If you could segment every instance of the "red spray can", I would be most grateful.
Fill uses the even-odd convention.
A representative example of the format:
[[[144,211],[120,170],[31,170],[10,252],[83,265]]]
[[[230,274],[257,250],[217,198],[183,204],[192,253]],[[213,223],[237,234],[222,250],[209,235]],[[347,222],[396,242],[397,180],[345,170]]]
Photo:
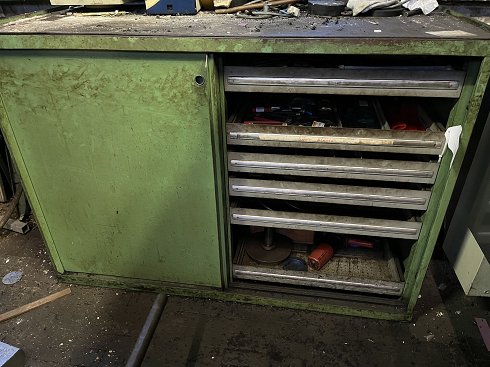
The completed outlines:
[[[308,257],[308,265],[315,270],[319,270],[332,258],[334,254],[334,248],[330,245],[325,243],[321,243],[314,249]]]

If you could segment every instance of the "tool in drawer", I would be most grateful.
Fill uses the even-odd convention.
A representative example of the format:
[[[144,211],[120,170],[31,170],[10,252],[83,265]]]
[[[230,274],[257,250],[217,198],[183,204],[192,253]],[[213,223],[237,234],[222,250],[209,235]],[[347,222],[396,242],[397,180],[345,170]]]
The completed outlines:
[[[378,129],[382,128],[383,121],[382,121],[372,99],[352,97],[345,97],[340,101],[338,103],[338,112],[343,127],[353,128]]]
[[[308,257],[308,265],[312,268],[316,270],[320,270],[334,255],[334,248],[330,245],[325,243],[321,243],[314,249]]]
[[[289,257],[282,265],[282,266],[284,270],[303,271],[307,271],[308,269],[306,262],[302,259],[298,257]]]
[[[355,238],[347,237],[345,240],[345,244],[347,247],[356,248],[365,248],[370,249],[374,248],[374,244],[373,241],[364,240],[364,239]]]
[[[247,125],[257,124],[264,125],[277,125],[288,126],[292,125],[299,126],[328,127],[341,127],[337,113],[335,104],[331,100],[323,98],[319,99],[300,97],[295,97],[286,103],[257,105],[251,108],[252,115],[246,116],[243,123]]]
[[[248,237],[245,243],[245,250],[250,258],[251,258],[259,263],[270,264],[279,264],[290,256],[292,248],[292,243],[288,238],[275,232],[275,228],[265,228],[264,233],[258,233]]]
[[[432,123],[428,121],[428,117],[422,109],[420,105],[411,101],[393,101],[391,100],[382,102],[381,105],[385,117],[389,125],[391,130],[421,131],[426,131]]]

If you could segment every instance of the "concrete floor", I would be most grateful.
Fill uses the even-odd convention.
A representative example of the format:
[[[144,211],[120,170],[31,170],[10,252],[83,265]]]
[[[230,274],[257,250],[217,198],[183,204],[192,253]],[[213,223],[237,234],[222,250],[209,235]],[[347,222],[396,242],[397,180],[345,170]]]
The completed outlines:
[[[432,266],[432,274],[427,277],[413,322],[392,322],[222,302],[212,300],[171,297],[165,309],[160,323],[145,359],[144,366],[413,366],[490,366],[490,354],[486,350],[473,319],[478,316],[490,320],[489,302],[485,299],[465,298],[449,266],[444,261],[435,261]],[[0,324],[0,340],[23,349],[27,356],[27,366],[51,367],[58,366],[123,366],[156,295],[152,294],[72,285],[72,294],[14,319]],[[7,311],[69,286],[58,282],[43,246],[39,232],[35,229],[25,236],[3,231],[0,238],[0,276],[14,270],[22,270],[24,275],[20,282],[10,286],[0,284],[0,312]]]

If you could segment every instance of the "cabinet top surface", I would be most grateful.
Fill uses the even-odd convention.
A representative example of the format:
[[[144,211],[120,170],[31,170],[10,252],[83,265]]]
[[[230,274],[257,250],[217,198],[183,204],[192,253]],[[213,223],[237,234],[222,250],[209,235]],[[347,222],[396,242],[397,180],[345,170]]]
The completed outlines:
[[[291,38],[326,39],[418,39],[429,40],[433,39],[484,40],[490,39],[490,32],[481,27],[464,19],[442,14],[429,16],[398,17],[394,18],[354,17],[325,18],[305,16],[297,18],[259,20],[238,18],[233,15],[217,15],[209,13],[200,13],[195,16],[151,16],[128,14],[114,16],[78,14],[65,15],[58,13],[50,14],[15,20],[0,26],[0,34],[30,34],[79,35],[106,35],[132,37],[142,36],[165,37],[220,38],[284,39]]]

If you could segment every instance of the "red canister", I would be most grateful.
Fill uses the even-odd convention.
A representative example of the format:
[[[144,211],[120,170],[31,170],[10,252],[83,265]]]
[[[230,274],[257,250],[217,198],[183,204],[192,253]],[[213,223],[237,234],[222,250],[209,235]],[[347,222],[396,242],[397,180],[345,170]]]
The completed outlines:
[[[334,254],[334,248],[330,245],[325,243],[321,243],[314,249],[308,257],[308,265],[315,270],[319,270],[332,258]]]

